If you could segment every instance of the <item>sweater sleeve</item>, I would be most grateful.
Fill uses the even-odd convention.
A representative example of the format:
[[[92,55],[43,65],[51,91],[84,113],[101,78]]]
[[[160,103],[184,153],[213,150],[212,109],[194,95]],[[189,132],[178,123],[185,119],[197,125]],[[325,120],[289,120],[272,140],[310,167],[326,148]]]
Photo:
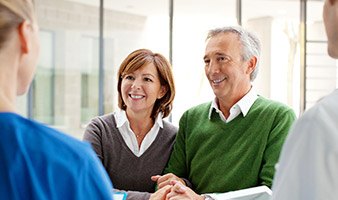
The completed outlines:
[[[96,118],[89,123],[85,130],[83,138],[83,141],[86,141],[90,143],[93,149],[102,163],[103,160],[102,143],[102,130],[100,129],[99,120]]]
[[[263,157],[262,169],[260,173],[260,181],[262,185],[265,185],[271,188],[272,184],[273,177],[275,172],[275,166],[278,161],[280,153],[282,147],[289,130],[296,118],[294,113],[292,109],[283,107],[276,115],[269,135],[267,145]]]
[[[179,124],[179,128],[178,132],[176,136],[176,141],[174,145],[174,147],[169,160],[167,166],[164,171],[164,174],[168,173],[172,173],[181,178],[184,178],[184,180],[188,186],[191,185],[187,179],[188,179],[187,174],[188,174],[186,165],[187,161],[185,149],[186,149],[185,144],[186,130],[187,132],[186,122],[188,117],[188,113],[186,111],[181,118]]]

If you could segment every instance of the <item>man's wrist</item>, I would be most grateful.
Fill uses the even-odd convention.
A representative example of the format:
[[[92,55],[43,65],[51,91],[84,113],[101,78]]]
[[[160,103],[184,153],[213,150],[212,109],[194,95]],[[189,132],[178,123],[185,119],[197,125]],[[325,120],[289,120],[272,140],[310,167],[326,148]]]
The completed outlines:
[[[185,186],[187,186],[187,184],[185,180],[186,179],[180,178],[179,177],[180,182]]]

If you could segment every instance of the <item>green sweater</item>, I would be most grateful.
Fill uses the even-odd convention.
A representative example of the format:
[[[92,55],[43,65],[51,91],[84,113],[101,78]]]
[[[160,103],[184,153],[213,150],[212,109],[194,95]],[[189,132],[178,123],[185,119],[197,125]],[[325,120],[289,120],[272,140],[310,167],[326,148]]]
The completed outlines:
[[[274,167],[278,160],[281,148],[286,137],[290,127],[295,119],[295,114],[290,108],[280,103],[259,97],[254,103],[245,117],[241,114],[228,123],[223,122],[217,113],[213,110],[210,121],[208,117],[209,110],[211,103],[205,103],[187,110],[180,119],[179,129],[173,151],[164,173],[173,173],[178,176],[189,180],[192,187],[198,194],[225,192],[263,185],[271,187],[273,176],[275,171]]]

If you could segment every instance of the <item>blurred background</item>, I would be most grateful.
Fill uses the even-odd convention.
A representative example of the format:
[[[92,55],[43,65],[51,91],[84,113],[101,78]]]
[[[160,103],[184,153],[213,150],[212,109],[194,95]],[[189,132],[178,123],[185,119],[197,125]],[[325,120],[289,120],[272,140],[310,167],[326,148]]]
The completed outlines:
[[[323,0],[175,0],[35,0],[40,27],[41,45],[41,53],[37,72],[28,94],[19,98],[18,104],[21,114],[63,131],[77,138],[81,139],[86,125],[93,117],[114,111],[117,107],[116,73],[122,60],[132,51],[141,48],[148,48],[167,57],[172,62],[177,91],[172,114],[168,119],[177,125],[180,117],[185,110],[200,103],[212,100],[214,96],[205,76],[203,59],[206,35],[208,30],[217,27],[240,24],[256,33],[262,41],[262,54],[259,74],[254,84],[259,94],[286,104],[292,107],[298,116],[323,96],[329,93],[337,87],[337,63],[327,55],[326,37],[322,19]]]

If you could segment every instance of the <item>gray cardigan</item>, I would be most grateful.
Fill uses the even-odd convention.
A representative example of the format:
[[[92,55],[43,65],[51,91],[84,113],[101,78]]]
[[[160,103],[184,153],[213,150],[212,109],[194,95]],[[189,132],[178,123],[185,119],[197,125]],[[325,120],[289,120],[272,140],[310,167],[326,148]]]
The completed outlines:
[[[90,142],[95,152],[102,162],[112,182],[115,189],[128,191],[128,195],[127,199],[148,200],[151,194],[155,189],[155,183],[151,180],[151,176],[154,175],[162,174],[171,153],[177,131],[177,127],[168,122],[163,119],[163,128],[160,128],[158,135],[149,148],[139,157],[135,156],[132,151],[128,148],[116,126],[115,119],[113,113],[112,113],[94,118],[87,127],[85,131],[83,140]]]

